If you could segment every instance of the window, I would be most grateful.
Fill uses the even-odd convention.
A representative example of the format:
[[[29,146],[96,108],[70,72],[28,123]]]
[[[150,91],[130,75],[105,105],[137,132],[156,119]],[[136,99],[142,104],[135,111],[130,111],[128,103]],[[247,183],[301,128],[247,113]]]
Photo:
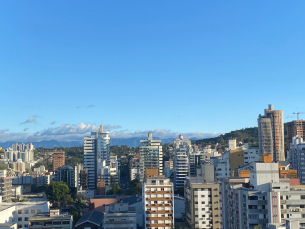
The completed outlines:
[[[41,210],[39,209],[38,208],[37,213],[41,213]]]
[[[29,210],[24,210],[24,214],[29,214]]]
[[[22,210],[18,210],[18,214],[22,214]]]
[[[18,217],[18,221],[22,221],[22,217]]]
[[[62,224],[70,224],[70,221],[62,221]]]
[[[28,217],[26,217],[25,216],[24,221],[28,221]]]
[[[35,214],[35,209],[32,209],[31,212],[31,214]]]
[[[113,219],[109,219],[109,222],[113,222],[115,220]]]
[[[22,228],[22,225],[18,225],[18,228]]]

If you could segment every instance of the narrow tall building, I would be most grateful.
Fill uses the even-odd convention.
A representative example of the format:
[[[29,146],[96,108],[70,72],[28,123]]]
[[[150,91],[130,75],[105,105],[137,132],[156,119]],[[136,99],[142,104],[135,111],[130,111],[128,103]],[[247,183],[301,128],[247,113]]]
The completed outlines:
[[[158,171],[159,175],[163,175],[163,154],[162,149],[161,140],[153,140],[151,131],[148,134],[148,139],[146,140],[140,140],[141,144],[139,148],[140,154],[140,179],[141,183],[144,179],[145,175],[145,170],[148,169],[158,169]]]
[[[102,168],[103,162],[104,161],[109,162],[110,141],[109,132],[103,131],[103,129],[102,124],[99,129],[95,132],[91,132],[91,136],[85,137],[84,140],[84,168],[87,170],[88,174],[88,188],[90,189],[94,189],[96,188],[97,180],[97,175],[100,174],[99,168]]]
[[[65,152],[63,151],[55,151],[57,152],[53,152],[53,170],[54,172],[58,169],[56,168],[60,168],[65,165]]]
[[[191,141],[188,139],[184,139],[182,135],[180,134],[178,139],[175,139],[174,142],[173,146],[174,150],[174,161],[173,165],[174,181],[174,185],[175,189],[179,188],[184,186],[184,183],[188,174],[189,168],[189,159],[188,155],[192,150],[191,145]]]
[[[144,212],[144,220],[145,224],[144,228],[147,229],[157,228],[160,229],[169,229],[174,228],[174,194],[173,185],[167,177],[161,176],[151,176],[146,178],[142,186],[142,197]]]
[[[284,133],[283,114],[283,110],[273,110],[273,105],[269,105],[268,109],[265,108],[264,115],[259,115],[258,122],[259,151],[260,155],[261,156],[271,155],[272,161],[276,162],[281,161],[285,161],[284,146]]]

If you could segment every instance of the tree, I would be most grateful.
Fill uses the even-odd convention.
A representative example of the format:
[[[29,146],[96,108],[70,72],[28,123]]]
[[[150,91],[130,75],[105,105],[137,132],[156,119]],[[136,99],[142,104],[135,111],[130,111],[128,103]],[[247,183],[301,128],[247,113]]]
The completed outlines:
[[[142,183],[139,181],[135,179],[135,180],[130,181],[129,186],[129,188],[127,192],[128,195],[132,195],[141,194],[142,192]]]
[[[74,205],[72,209],[71,210],[70,214],[73,215],[73,220],[74,226],[78,220],[82,217],[82,209],[86,206],[86,202],[83,196],[81,195],[77,195],[76,199],[74,201]]]
[[[113,182],[112,185],[112,189],[107,191],[106,195],[115,195],[113,194],[118,195],[123,195],[123,192],[119,185],[115,182]]]
[[[49,201],[57,206],[59,206],[64,207],[73,202],[73,200],[70,193],[70,190],[67,184],[61,181],[59,182],[52,181],[47,187],[45,191],[47,197]]]
[[[175,190],[175,194],[179,194],[180,196],[184,196],[184,186],[181,187]]]

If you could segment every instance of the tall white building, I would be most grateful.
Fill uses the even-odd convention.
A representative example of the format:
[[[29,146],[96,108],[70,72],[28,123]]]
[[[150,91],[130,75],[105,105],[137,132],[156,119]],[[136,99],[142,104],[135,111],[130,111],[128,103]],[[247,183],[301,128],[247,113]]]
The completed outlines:
[[[174,194],[173,185],[171,181],[167,178],[163,176],[152,176],[146,178],[145,182],[143,182],[142,194],[142,198],[144,211],[144,228],[147,229],[155,228],[162,229],[169,229],[174,228]]]
[[[174,185],[175,189],[179,188],[184,186],[184,183],[188,174],[189,168],[189,155],[192,151],[191,145],[191,141],[188,139],[184,139],[182,135],[180,134],[178,139],[175,139],[173,144],[174,156],[173,170],[174,176]]]
[[[84,168],[87,169],[88,173],[88,188],[91,189],[95,189],[96,187],[97,182],[98,168],[102,168],[103,161],[105,161],[109,164],[109,159],[110,141],[109,132],[107,132],[103,131],[103,129],[102,124],[99,129],[95,132],[91,132],[91,136],[85,137],[84,140]]]
[[[140,181],[142,182],[144,179],[145,175],[145,171],[147,168],[150,169],[158,169],[159,175],[163,175],[163,154],[162,149],[161,140],[153,140],[151,131],[148,134],[148,139],[146,140],[140,140],[141,144],[139,148],[140,154]]]

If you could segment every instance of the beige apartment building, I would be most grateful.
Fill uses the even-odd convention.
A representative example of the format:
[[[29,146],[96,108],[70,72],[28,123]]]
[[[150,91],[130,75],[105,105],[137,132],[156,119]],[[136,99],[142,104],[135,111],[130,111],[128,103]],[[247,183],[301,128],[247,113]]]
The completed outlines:
[[[151,176],[146,178],[145,182],[143,182],[142,197],[144,208],[144,223],[145,221],[144,228],[147,229],[169,229],[174,228],[174,196],[173,183],[169,179],[164,176]]]
[[[57,168],[61,168],[64,164],[65,166],[65,152],[61,151],[55,151],[57,152],[53,152],[53,169],[54,173],[57,169]]]

